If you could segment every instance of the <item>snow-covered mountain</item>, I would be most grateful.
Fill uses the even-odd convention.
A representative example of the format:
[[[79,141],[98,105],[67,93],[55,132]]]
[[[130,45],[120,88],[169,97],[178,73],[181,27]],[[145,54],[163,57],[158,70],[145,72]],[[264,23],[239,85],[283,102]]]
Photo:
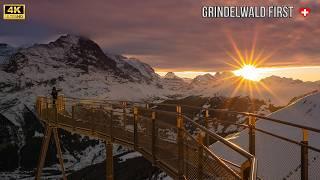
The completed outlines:
[[[162,81],[163,85],[171,90],[175,91],[178,94],[187,94],[188,90],[190,94],[191,87],[189,83],[182,78],[178,77],[175,73],[172,72],[168,72],[162,79]]]
[[[191,84],[195,86],[200,85],[200,86],[202,85],[206,85],[210,83],[215,80],[214,76],[208,73],[207,74],[201,75],[196,76],[192,81]]]
[[[165,99],[174,92],[162,87],[162,81],[150,66],[135,59],[129,59],[119,55],[109,55],[103,52],[96,43],[84,37],[69,35],[64,35],[55,41],[48,44],[38,44],[25,48],[19,48],[9,56],[8,61],[0,70],[0,101],[1,141],[0,158],[1,162],[0,171],[9,171],[17,169],[26,170],[34,169],[38,156],[36,152],[40,152],[41,139],[43,135],[43,128],[39,122],[32,113],[32,112],[37,95],[48,95],[53,86],[63,89],[63,94],[70,97],[102,99],[135,100],[142,100]],[[76,135],[61,131],[62,141],[65,161],[67,169],[76,170],[91,164],[100,162],[104,160],[104,147],[103,142]],[[49,158],[49,165],[56,163],[55,158]],[[48,157],[54,157],[54,151],[50,151]],[[124,148],[116,148],[118,153],[123,152]]]
[[[263,179],[293,179],[291,180],[300,179],[300,146],[276,138],[256,131],[256,156],[258,160],[258,175]],[[268,117],[279,119],[284,121],[320,129],[320,124],[319,120],[320,114],[320,93],[316,93],[298,100],[294,103],[285,108],[271,114]],[[264,120],[258,120],[256,124],[257,128],[298,141],[302,141],[302,131],[301,129],[279,124]],[[215,153],[233,162],[238,163],[244,162],[244,159],[237,154],[220,143],[217,143],[211,146]],[[320,153],[310,150],[309,151],[309,179],[314,179],[312,180],[320,179],[320,174],[318,170],[320,166]],[[248,150],[248,130],[244,130],[230,138],[235,143]],[[309,145],[320,149],[319,133],[309,132]]]
[[[259,81],[254,81],[244,80],[243,78],[236,76],[231,72],[218,72],[214,76],[206,74],[207,75],[197,76],[191,84],[193,88],[192,90],[194,94],[210,97],[214,95],[224,96],[228,97],[243,96],[249,96],[253,98],[260,99],[267,101],[275,105],[279,106],[283,106],[287,105],[292,98],[296,97],[315,91],[320,90],[320,85],[315,82],[304,82],[300,80],[296,80],[289,78],[282,78],[277,76],[273,76],[265,78]]]
[[[20,111],[16,109],[17,105],[22,104],[33,105],[36,95],[47,95],[53,85],[63,89],[63,93],[67,96],[93,98],[125,99],[136,100],[146,99],[156,97],[165,97],[166,94],[171,94],[168,90],[163,88],[159,77],[150,66],[137,60],[128,59],[122,56],[108,56],[101,50],[97,44],[87,38],[76,36],[67,35],[61,37],[55,41],[48,44],[39,44],[26,48],[20,49],[10,57],[9,62],[0,73],[0,98],[1,96],[0,105],[2,112],[11,109],[15,114]],[[4,115],[10,119],[15,117],[5,112]],[[20,124],[19,119],[11,119],[16,124]]]
[[[162,78],[167,79],[183,79],[179,77],[174,73],[172,72],[169,72]]]

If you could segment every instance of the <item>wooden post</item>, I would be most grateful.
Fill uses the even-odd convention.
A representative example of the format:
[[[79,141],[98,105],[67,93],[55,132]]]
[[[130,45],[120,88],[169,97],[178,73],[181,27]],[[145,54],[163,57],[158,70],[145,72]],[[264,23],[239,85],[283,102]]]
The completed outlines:
[[[106,145],[105,143],[106,149],[106,180],[113,180],[113,145],[111,141],[110,140],[106,140]]]
[[[53,128],[53,133],[56,146],[57,154],[58,154],[58,158],[61,168],[61,170],[63,177],[64,180],[68,179],[66,177],[66,175],[64,169],[63,159],[62,157],[62,153],[61,149],[60,142],[58,134],[57,128]]]
[[[203,148],[204,136],[202,132],[201,131],[198,135],[198,144],[199,142],[198,151],[198,165],[197,169],[198,175],[197,179],[202,180],[203,178]]]
[[[110,130],[109,128],[110,136],[111,140],[113,140],[113,110],[110,110],[110,117],[109,124]]]
[[[249,153],[253,155],[255,155],[255,128],[254,130],[256,123],[256,118],[251,116],[249,116],[249,120],[248,124],[249,128]]]
[[[134,115],[134,149],[136,150],[138,146],[137,147],[138,143],[138,128],[137,124],[138,118],[138,108],[136,107],[135,106],[133,111]]]
[[[156,126],[155,124],[156,116],[155,112],[152,112],[152,148],[151,146],[152,151],[153,165],[156,165],[156,145],[155,147],[156,143]]]
[[[184,157],[186,164],[185,162],[185,167],[184,167],[186,174],[185,172],[186,179],[189,179],[189,173],[190,175],[189,170],[189,166],[190,158],[189,151],[190,151],[187,143],[185,143],[184,147],[185,145],[185,157]]]
[[[75,112],[75,105],[72,105],[72,119],[73,127],[73,131],[75,131],[76,125]]]
[[[58,157],[59,162],[61,167],[61,170],[63,177],[64,180],[68,179],[66,177],[66,175],[64,169],[63,161],[62,157],[62,153],[61,149],[60,142],[58,135],[57,128],[55,127],[51,127],[48,125],[47,126],[46,124],[45,135],[43,138],[43,140],[40,154],[40,158],[38,164],[36,175],[35,179],[40,180],[41,175],[42,171],[45,161],[48,148],[51,137],[52,132],[54,136],[54,140],[56,145],[56,149]]]
[[[90,115],[89,113],[90,120],[89,124],[91,124],[91,133],[93,137],[95,134],[96,120],[96,118],[94,118],[95,110],[94,109],[90,109],[89,111]]]
[[[124,131],[126,131],[126,123],[127,115],[126,114],[127,102],[123,101],[125,102],[122,102],[123,113],[123,117]]]
[[[205,111],[205,125],[208,130],[209,128],[209,111],[207,108]],[[210,138],[209,140],[210,137],[206,132],[205,136],[205,140],[204,144],[205,146],[209,146],[210,144]]]
[[[305,146],[301,146],[301,180],[308,180],[308,146],[307,148],[308,144],[308,131],[306,129],[302,129],[303,133],[303,140],[300,142]]]
[[[178,154],[178,179],[180,180],[184,179],[183,175],[184,171],[184,157],[183,140],[184,136],[183,127],[183,121],[181,107],[180,105],[177,105],[176,109],[177,113],[177,129],[178,133],[177,136]]]
[[[47,124],[46,125],[45,133],[43,138],[42,145],[40,153],[40,157],[38,163],[38,165],[36,173],[36,180],[40,180],[41,175],[44,164],[46,157],[47,151],[51,136],[52,132],[52,128]]]
[[[54,115],[54,123],[58,123],[58,113],[57,106],[55,106],[53,107]]]
[[[46,99],[46,120],[48,124],[50,123],[49,116],[49,111],[50,113],[49,106],[48,99]]]

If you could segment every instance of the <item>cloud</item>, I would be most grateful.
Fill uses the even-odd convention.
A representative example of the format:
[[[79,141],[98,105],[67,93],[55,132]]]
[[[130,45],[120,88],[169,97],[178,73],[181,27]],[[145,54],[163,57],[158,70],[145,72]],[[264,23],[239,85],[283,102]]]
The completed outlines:
[[[241,50],[250,49],[255,34],[257,34],[257,49],[262,50],[266,53],[275,52],[273,56],[263,65],[268,66],[276,66],[280,64],[293,65],[320,64],[319,55],[320,42],[318,38],[320,34],[318,21],[320,17],[319,13],[315,10],[319,8],[319,1],[293,1],[287,2],[276,0],[247,1],[243,0],[237,0],[227,1],[228,5],[295,5],[294,19],[205,19],[201,17],[201,6],[206,5],[225,5],[226,1],[216,0],[201,1],[187,0],[182,2],[167,0],[159,1],[97,0],[92,3],[88,1],[71,0],[65,1],[58,0],[54,1],[44,0],[40,1],[27,1],[27,21],[23,23],[0,22],[1,30],[6,33],[0,35],[1,40],[17,44],[33,43],[38,41],[43,42],[62,33],[68,33],[84,35],[96,41],[105,50],[137,57],[159,69],[186,70],[212,71],[231,68],[225,62],[232,62],[226,51],[232,51],[232,47],[228,37],[232,37]],[[304,6],[311,7],[312,12],[310,16],[305,19],[298,14],[298,8]]]

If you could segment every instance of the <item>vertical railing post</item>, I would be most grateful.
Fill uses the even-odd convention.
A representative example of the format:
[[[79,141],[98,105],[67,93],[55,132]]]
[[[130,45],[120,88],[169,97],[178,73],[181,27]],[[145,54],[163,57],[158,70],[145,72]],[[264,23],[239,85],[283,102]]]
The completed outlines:
[[[96,120],[95,116],[94,118],[95,110],[93,109],[89,109],[89,111],[90,115],[89,113],[90,121],[89,123],[91,124],[91,133],[94,137],[95,134]]]
[[[110,130],[109,128],[110,135],[110,139],[113,140],[113,110],[110,110],[110,117],[109,124]]]
[[[308,180],[308,146],[307,148],[308,144],[308,131],[306,129],[302,129],[303,136],[303,140],[300,142],[304,145],[301,146],[301,180]]]
[[[138,108],[136,107],[135,106],[133,110],[134,116],[134,149],[137,149],[138,139],[138,128],[137,124],[138,118]]]
[[[178,104],[176,108],[177,116],[177,129],[178,133],[177,136],[178,154],[178,179],[185,179],[183,178],[184,162],[184,148],[183,150],[184,141],[183,143],[184,134],[182,112],[180,104],[179,106]]]
[[[207,109],[205,109],[205,125],[208,130],[209,128],[209,110]],[[209,146],[210,145],[210,141],[209,136],[206,132],[205,136],[205,140],[204,144],[205,146]]]
[[[106,140],[106,145],[105,143],[106,149],[106,180],[113,180],[113,144],[111,140]]]
[[[190,175],[189,170],[189,163],[190,159],[189,152],[190,151],[188,145],[188,143],[186,143],[184,144],[185,150],[184,148],[185,154],[185,158],[184,156],[185,162],[184,166],[186,179],[189,179],[189,173]]]
[[[198,135],[198,165],[197,170],[198,168],[197,172],[198,176],[197,179],[202,180],[203,178],[203,147],[204,139],[204,135],[201,131]]]
[[[56,104],[53,108],[54,112],[54,119],[55,123],[58,123],[58,110]]]
[[[123,114],[123,119],[124,131],[126,131],[126,123],[127,115],[126,114],[127,102],[125,101],[122,102]]]
[[[76,125],[75,112],[75,105],[72,105],[72,119],[73,127],[73,131],[75,131]]]
[[[50,123],[49,116],[49,105],[48,98],[46,98],[46,120],[48,124]]]
[[[152,112],[152,119],[151,117],[152,123],[152,127],[151,129],[152,133],[151,131],[152,137],[152,148],[151,146],[152,151],[153,165],[156,165],[156,145],[155,147],[156,143],[156,127],[155,123],[156,117],[156,113],[154,112]]]
[[[255,132],[256,118],[252,116],[249,116],[248,124],[249,128],[249,153],[253,155],[255,155]]]

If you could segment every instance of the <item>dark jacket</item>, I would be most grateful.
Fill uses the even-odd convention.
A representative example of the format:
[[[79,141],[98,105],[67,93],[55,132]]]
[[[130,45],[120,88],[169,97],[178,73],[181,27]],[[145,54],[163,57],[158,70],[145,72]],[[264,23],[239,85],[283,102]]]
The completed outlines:
[[[60,90],[56,90],[58,89],[53,88],[51,94],[53,99],[56,100],[58,96],[58,92],[62,91]]]

